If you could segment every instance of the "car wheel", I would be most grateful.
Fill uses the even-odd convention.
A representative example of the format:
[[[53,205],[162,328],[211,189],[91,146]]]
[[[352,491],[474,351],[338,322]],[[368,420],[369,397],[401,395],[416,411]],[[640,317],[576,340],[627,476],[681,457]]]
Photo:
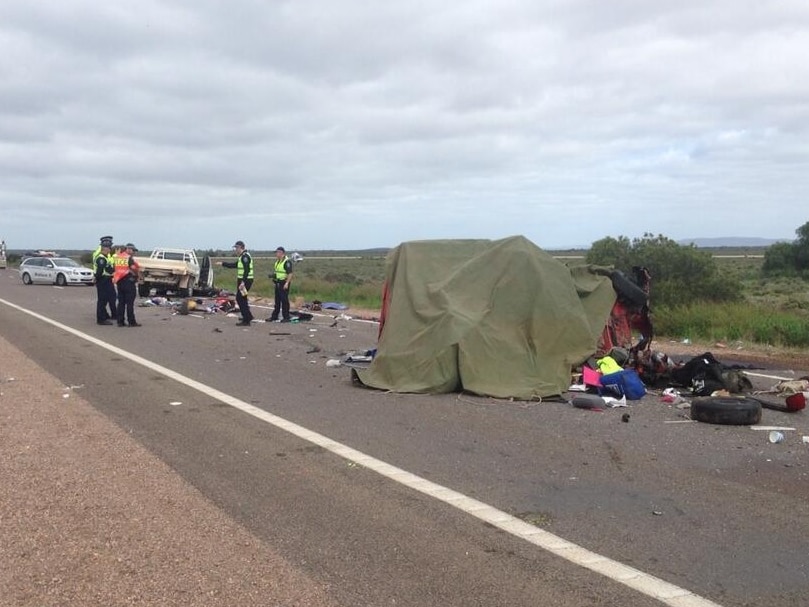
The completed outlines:
[[[24,273],[22,276],[22,280],[25,285],[31,285],[33,281],[32,281],[31,277],[28,273]]]
[[[147,284],[139,284],[138,287],[138,293],[139,297],[149,297],[151,289],[151,287]]]
[[[761,403],[755,400],[742,397],[707,397],[693,399],[691,406],[691,419],[706,423],[728,425],[754,425],[759,423],[761,419],[762,409]]]
[[[56,278],[56,285],[64,287],[67,283],[67,281],[65,275],[61,273],[59,273]]]

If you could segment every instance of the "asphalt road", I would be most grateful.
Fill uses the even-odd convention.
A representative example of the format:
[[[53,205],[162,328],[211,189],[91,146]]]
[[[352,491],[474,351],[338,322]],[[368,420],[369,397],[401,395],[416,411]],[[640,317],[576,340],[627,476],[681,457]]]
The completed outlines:
[[[467,395],[395,395],[352,386],[348,369],[326,367],[326,360],[374,346],[376,325],[324,317],[296,325],[256,324],[247,329],[235,326],[236,318],[173,315],[166,308],[137,308],[141,328],[100,327],[94,323],[95,289],[23,286],[13,271],[0,272],[0,298],[218,390],[207,394],[0,302],[0,334],[66,385],[82,386],[81,395],[233,518],[325,587],[336,605],[560,605],[699,605],[701,597],[724,606],[809,604],[809,446],[800,440],[809,430],[806,415],[765,410],[763,424],[796,427],[782,444],[769,444],[766,432],[686,421],[680,411],[650,396],[629,408],[629,423],[620,421],[625,408],[596,413],[556,402],[534,403],[499,401]],[[484,521],[222,402],[219,392],[521,519],[586,549],[682,588],[663,603],[611,577],[597,574]],[[771,369],[766,374],[795,378],[802,371]]]

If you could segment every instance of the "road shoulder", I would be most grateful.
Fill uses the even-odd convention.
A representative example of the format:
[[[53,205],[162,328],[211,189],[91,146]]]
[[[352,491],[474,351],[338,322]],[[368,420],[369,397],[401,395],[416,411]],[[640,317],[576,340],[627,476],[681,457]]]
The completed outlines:
[[[0,521],[4,535],[0,547],[0,605],[120,605],[329,605],[322,588],[233,520],[81,398],[81,386],[65,386],[0,337],[0,485]]]

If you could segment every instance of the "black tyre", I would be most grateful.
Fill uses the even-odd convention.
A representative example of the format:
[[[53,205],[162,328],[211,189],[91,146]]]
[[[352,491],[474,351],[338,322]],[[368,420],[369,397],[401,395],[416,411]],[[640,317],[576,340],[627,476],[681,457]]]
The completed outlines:
[[[761,403],[755,400],[742,397],[706,397],[693,399],[691,406],[691,419],[706,423],[728,425],[754,425],[760,423],[762,411]]]
[[[61,273],[59,273],[56,278],[56,285],[62,287],[66,286],[67,282],[65,275]]]
[[[648,297],[644,290],[628,278],[624,273],[619,270],[614,270],[611,275],[611,279],[613,287],[620,299],[636,307],[643,307],[647,302]]]
[[[138,284],[138,295],[141,297],[148,297],[150,293],[151,289],[148,284]]]
[[[27,272],[22,275],[22,280],[25,285],[31,285],[33,281],[32,280],[30,275]]]

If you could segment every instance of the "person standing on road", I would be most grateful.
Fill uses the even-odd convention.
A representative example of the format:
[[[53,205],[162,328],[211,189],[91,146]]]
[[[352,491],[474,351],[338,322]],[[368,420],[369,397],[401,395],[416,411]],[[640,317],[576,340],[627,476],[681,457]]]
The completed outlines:
[[[271,277],[274,284],[274,309],[269,321],[274,322],[279,320],[279,311],[281,315],[281,322],[290,322],[289,288],[292,277],[292,262],[287,256],[284,247],[278,247],[276,250],[276,261],[274,267],[274,271]]]
[[[234,262],[218,261],[218,265],[229,268],[235,268],[237,271],[237,288],[236,301],[241,314],[241,319],[236,326],[249,326],[254,318],[249,306],[248,293],[253,284],[254,276],[254,266],[251,254],[246,249],[244,242],[240,240],[235,243],[234,247],[238,260]]]
[[[97,323],[101,325],[112,325],[111,318],[116,318],[115,288],[112,281],[114,273],[114,268],[110,254],[111,240],[102,240],[98,253],[94,253],[94,262],[93,260],[95,282],[97,291],[97,306],[96,311]]]
[[[134,252],[138,250],[132,243],[128,243],[123,251],[116,253],[114,257],[114,272],[113,281],[117,287],[118,295],[117,323],[120,328],[126,326],[125,317],[128,322],[129,327],[137,327],[142,326],[135,320],[134,305],[136,295],[138,275],[140,268],[134,257]]]
[[[112,258],[111,249],[113,242],[113,236],[101,236],[99,245],[92,253],[92,266],[95,273],[96,267],[96,261],[99,256],[102,255],[102,251],[105,246],[110,249],[106,256],[108,262],[112,265]],[[112,289],[112,297],[105,300],[104,308],[102,316],[102,320],[110,320],[116,318],[115,297],[114,286]],[[97,293],[101,299],[101,292],[98,281],[96,281]]]

